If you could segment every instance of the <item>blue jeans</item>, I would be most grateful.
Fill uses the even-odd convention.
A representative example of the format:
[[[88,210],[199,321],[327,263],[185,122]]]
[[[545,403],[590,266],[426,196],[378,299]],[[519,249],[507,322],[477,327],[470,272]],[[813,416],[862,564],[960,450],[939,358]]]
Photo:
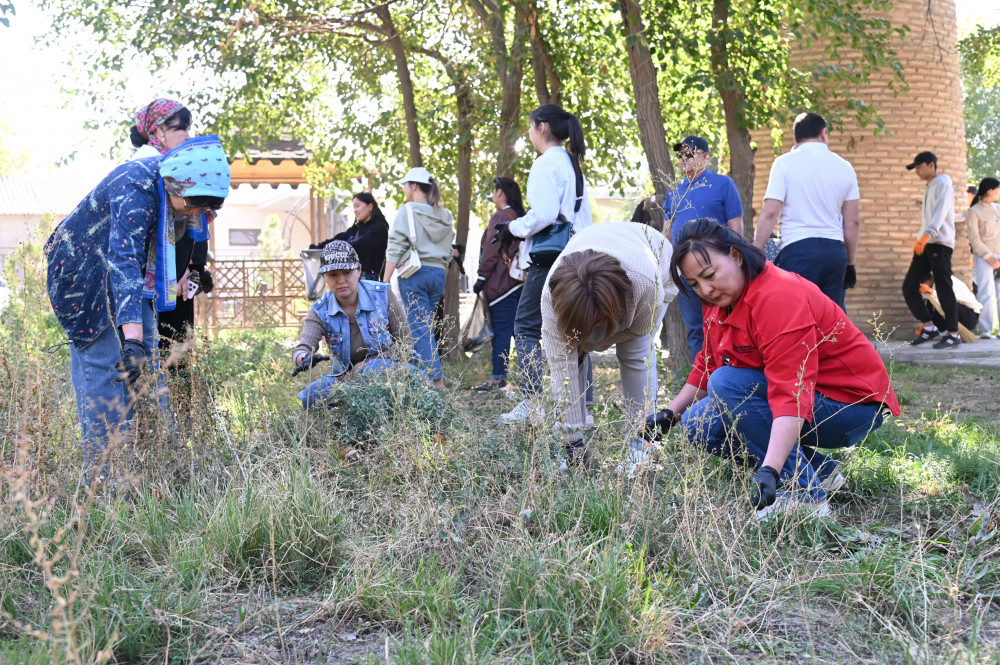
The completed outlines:
[[[806,238],[794,242],[782,248],[775,262],[776,267],[795,273],[816,284],[825,295],[846,311],[844,283],[847,263],[847,251],[843,242],[824,238]]]
[[[725,366],[714,371],[709,379],[707,396],[694,404],[683,414],[682,423],[689,440],[716,455],[738,458],[755,467],[762,463],[767,450],[773,419],[767,399],[767,382],[763,371]],[[836,462],[815,448],[839,448],[853,446],[883,424],[882,405],[878,403],[847,404],[836,401],[816,392],[812,422],[804,423],[799,442],[795,444],[780,472],[781,484],[786,485],[794,481],[817,501],[825,499],[826,495],[820,484],[837,470]]]
[[[431,380],[443,380],[443,371],[438,352],[432,324],[435,307],[444,295],[446,276],[444,268],[423,266],[409,278],[398,279],[400,293],[406,310],[407,319],[414,342],[414,349],[421,362],[421,368]]]
[[[110,437],[129,429],[134,408],[133,397],[125,383],[117,380],[120,372],[114,367],[121,357],[123,338],[112,322],[92,343],[81,349],[70,343],[71,375],[82,433],[82,445],[85,468],[89,470],[100,464],[107,450]],[[167,412],[165,381],[159,371],[158,345],[156,319],[150,301],[143,301],[143,340],[146,347],[148,367],[154,372],[161,411]],[[104,476],[110,470],[105,461]]]
[[[693,291],[687,292],[679,290],[676,301],[680,309],[682,319],[687,329],[687,341],[691,354],[692,362],[702,349],[704,342],[702,301]]]
[[[325,374],[297,394],[305,410],[326,402],[333,391],[334,386],[339,382],[339,378],[331,374]],[[384,358],[368,358],[358,373],[363,374],[372,371],[381,371],[392,367],[395,363],[394,359]]]
[[[507,368],[511,342],[514,334],[514,322],[523,289],[518,289],[494,305],[490,306],[490,316],[494,335],[492,341],[492,380],[507,380]]]

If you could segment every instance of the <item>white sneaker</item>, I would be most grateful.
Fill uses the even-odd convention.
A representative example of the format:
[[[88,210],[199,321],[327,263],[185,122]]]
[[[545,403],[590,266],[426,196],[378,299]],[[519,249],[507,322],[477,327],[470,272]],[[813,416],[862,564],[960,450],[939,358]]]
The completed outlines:
[[[778,495],[775,502],[770,506],[756,511],[756,517],[758,521],[767,521],[779,516],[792,512],[799,511],[814,517],[824,517],[832,513],[828,501],[816,502],[797,494],[783,492]]]
[[[541,407],[534,407],[529,400],[522,400],[509,412],[501,415],[499,418],[500,424],[518,424],[526,421],[537,422],[543,420],[545,416],[545,410]]]
[[[830,494],[842,488],[846,481],[845,477],[838,471],[836,471],[825,479],[821,484],[822,489],[828,494]]]
[[[624,459],[617,468],[617,473],[630,478],[634,477],[651,463],[655,447],[653,443],[637,439],[631,442],[626,450]]]

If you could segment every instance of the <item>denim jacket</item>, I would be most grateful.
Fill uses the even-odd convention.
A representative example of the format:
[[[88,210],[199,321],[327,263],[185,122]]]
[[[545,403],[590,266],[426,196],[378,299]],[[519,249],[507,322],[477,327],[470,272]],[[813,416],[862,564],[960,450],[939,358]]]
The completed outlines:
[[[142,304],[148,244],[157,224],[159,198],[157,192],[160,158],[147,158],[126,163],[117,167],[59,224],[46,243],[45,252],[48,261],[47,290],[56,316],[76,348],[84,348],[96,339],[108,326],[142,322]]]
[[[388,284],[360,279],[358,291],[358,303],[355,316],[370,357],[381,355],[392,347],[393,339],[389,331]],[[350,367],[350,323],[348,315],[342,310],[334,294],[328,290],[321,298],[312,305],[323,321],[325,339],[332,355],[337,356],[345,367]]]

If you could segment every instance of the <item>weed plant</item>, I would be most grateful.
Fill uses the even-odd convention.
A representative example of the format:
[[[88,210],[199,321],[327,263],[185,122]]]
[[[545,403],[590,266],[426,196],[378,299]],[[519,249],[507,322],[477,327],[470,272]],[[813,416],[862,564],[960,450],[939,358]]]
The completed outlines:
[[[445,364],[451,391],[443,399],[402,368],[348,383],[338,390],[331,408],[303,412],[295,395],[323,369],[292,381],[288,336],[268,330],[193,339],[169,380],[177,435],[147,412],[113,446],[114,482],[99,487],[84,485],[67,359],[8,331],[0,336],[0,416],[3,420],[0,538],[0,663],[573,663],[869,663],[996,662],[1000,627],[1000,548],[997,533],[1000,437],[995,410],[960,414],[926,402],[921,387],[960,371],[978,395],[998,386],[994,376],[974,370],[893,369],[896,384],[905,398],[904,415],[888,422],[855,449],[836,453],[848,485],[833,497],[834,517],[820,520],[798,515],[760,525],[748,510],[748,470],[694,449],[677,431],[664,441],[655,469],[633,481],[614,474],[629,430],[614,388],[618,370],[599,368],[592,467],[569,474],[556,470],[561,445],[550,423],[505,428],[495,418],[514,403],[501,396],[473,396],[463,387],[478,384],[487,371],[485,358]],[[683,378],[665,376],[664,394],[677,390]]]

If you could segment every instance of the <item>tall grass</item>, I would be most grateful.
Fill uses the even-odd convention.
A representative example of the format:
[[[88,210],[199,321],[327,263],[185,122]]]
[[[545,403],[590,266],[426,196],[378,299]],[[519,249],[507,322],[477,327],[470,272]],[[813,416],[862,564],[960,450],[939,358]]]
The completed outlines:
[[[995,661],[1000,637],[1000,547],[997,535],[1000,429],[990,413],[963,415],[925,403],[920,386],[960,371],[979,392],[997,381],[974,370],[899,370],[895,379],[906,402],[903,416],[886,424],[855,450],[836,453],[848,485],[833,497],[834,518],[820,520],[799,516],[761,525],[752,519],[746,495],[748,470],[693,449],[677,432],[667,439],[654,469],[632,482],[613,473],[628,429],[612,389],[617,373],[598,368],[598,413],[592,468],[566,475],[555,470],[560,444],[550,425],[505,428],[494,423],[509,403],[499,396],[473,397],[457,386],[440,405],[402,370],[344,387],[333,409],[303,413],[294,396],[304,382],[291,380],[287,338],[263,331],[193,341],[185,368],[172,374],[171,395],[178,417],[176,442],[160,428],[141,424],[115,446],[116,483],[99,488],[84,485],[66,357],[0,334],[0,416],[3,426],[0,510],[0,663],[291,662],[434,663],[869,662],[906,663]],[[486,371],[484,359],[445,367],[452,385],[474,385]],[[680,379],[671,377],[663,391],[675,390]]]

